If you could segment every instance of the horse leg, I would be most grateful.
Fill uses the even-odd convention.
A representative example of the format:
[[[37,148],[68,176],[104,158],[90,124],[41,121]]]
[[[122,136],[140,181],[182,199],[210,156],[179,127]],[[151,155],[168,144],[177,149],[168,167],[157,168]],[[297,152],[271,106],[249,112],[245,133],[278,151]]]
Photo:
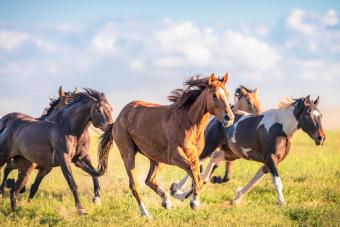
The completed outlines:
[[[217,165],[220,161],[224,160],[224,152],[222,151],[214,151],[216,152],[212,153],[210,160],[206,169],[204,172],[203,177],[202,175],[204,183],[208,182],[211,175],[213,171],[214,169],[215,171]]]
[[[177,183],[173,183],[170,188],[171,193],[176,193],[180,192],[180,194],[188,181],[190,177],[189,175],[186,175],[181,181]]]
[[[75,165],[91,175],[91,172],[97,171],[96,170],[93,166],[90,158],[89,155],[86,155],[85,157],[80,160],[79,159],[76,163],[75,161]],[[92,175],[92,177],[94,188],[94,194],[93,203],[97,205],[101,205],[100,191],[100,187],[98,179],[98,177]],[[91,171],[88,171],[89,170]]]
[[[7,180],[8,176],[12,170],[17,169],[17,168],[14,161],[13,160],[9,160],[11,161],[8,161],[4,170],[4,174],[2,182],[0,188],[0,193],[1,195],[4,194],[7,183]]]
[[[214,176],[211,178],[211,182],[215,184],[218,183],[218,184],[226,182],[230,180],[229,175],[230,177],[230,173],[231,161],[226,161],[225,164],[225,173],[223,177],[223,178],[219,176]]]
[[[63,157],[59,157],[61,166],[62,172],[73,194],[75,202],[75,204],[78,214],[81,215],[87,214],[86,210],[83,208],[80,202],[77,189],[77,186],[72,174],[71,165],[71,159],[67,154],[63,153],[62,154],[58,156],[62,156]]]
[[[238,187],[235,193],[235,195],[231,202],[232,205],[236,205],[240,204],[242,198],[248,193],[251,188],[255,186],[264,175],[267,171],[266,166],[262,166],[257,172],[253,178],[243,187]]]
[[[200,169],[199,162],[198,158],[192,160],[192,162],[191,162],[186,158],[184,154],[182,155],[179,151],[178,157],[173,159],[174,160],[173,164],[185,170],[188,174],[193,180],[193,187],[188,191],[180,194],[177,192],[172,192],[172,194],[176,199],[183,200],[187,198],[191,195],[192,195],[190,203],[191,208],[195,210],[197,209],[200,204],[199,199],[199,193],[201,189],[203,186],[203,182],[202,178],[200,174]]]
[[[17,202],[16,198],[17,196],[25,185],[26,185],[29,178],[36,166],[36,164],[32,163],[26,163],[28,164],[24,167],[20,167],[19,172],[18,178],[16,182],[14,187],[12,187],[10,193],[11,203],[11,207],[14,212],[17,208]]]
[[[286,202],[284,201],[284,197],[282,192],[283,186],[282,182],[278,173],[277,166],[277,162],[276,164],[275,159],[272,154],[271,157],[268,158],[266,162],[266,164],[272,177],[272,182],[274,186],[278,196],[278,204],[282,206],[282,205],[286,205]]]
[[[163,165],[163,164],[160,163],[152,160],[150,160],[150,169],[147,177],[145,181],[146,185],[147,185],[157,193],[162,199],[162,203],[161,205],[166,209],[170,209],[171,207],[171,201],[168,193],[161,187],[157,184],[156,177],[157,175],[160,171]]]
[[[49,167],[50,168],[43,167],[45,168],[40,167],[37,175],[34,182],[31,187],[29,196],[28,201],[32,200],[34,197],[39,187],[41,182],[46,175],[53,169]]]

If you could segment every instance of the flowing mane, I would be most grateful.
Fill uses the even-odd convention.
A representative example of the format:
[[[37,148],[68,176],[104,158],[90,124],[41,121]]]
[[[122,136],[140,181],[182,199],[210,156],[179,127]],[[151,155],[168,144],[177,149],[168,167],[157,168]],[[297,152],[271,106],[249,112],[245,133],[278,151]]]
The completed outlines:
[[[281,99],[278,104],[278,109],[286,109],[295,104],[297,100],[290,97],[286,97],[282,99]]]
[[[201,75],[198,75],[187,78],[184,83],[185,88],[179,88],[172,91],[170,93],[168,97],[168,100],[173,103],[176,107],[177,108],[186,107],[191,105],[206,87],[208,87],[208,77],[202,77]]]
[[[88,88],[84,88],[85,91],[83,92],[79,92],[71,95],[67,97],[65,103],[66,103],[65,107],[68,107],[73,105],[77,103],[80,103],[88,101],[92,98],[99,100],[105,98],[105,95],[102,93],[92,89]]]
[[[45,108],[44,109],[43,113],[39,118],[39,119],[43,119],[49,116],[53,111],[58,104],[58,103],[60,100],[60,98],[51,98],[50,96],[49,101],[50,99],[49,105]]]

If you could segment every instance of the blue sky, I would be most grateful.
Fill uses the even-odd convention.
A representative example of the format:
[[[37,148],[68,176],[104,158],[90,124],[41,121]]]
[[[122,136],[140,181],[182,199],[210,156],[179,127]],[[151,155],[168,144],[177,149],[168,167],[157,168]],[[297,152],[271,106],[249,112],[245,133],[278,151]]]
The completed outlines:
[[[271,1],[178,1],[161,2],[156,1],[1,1],[0,9],[0,115],[14,111],[19,111],[38,116],[48,101],[48,96],[56,95],[58,86],[62,85],[67,89],[89,87],[106,92],[117,114],[124,105],[135,98],[167,104],[166,96],[173,89],[181,86],[184,78],[191,75],[230,72],[230,81],[228,87],[232,93],[236,86],[243,84],[251,88],[260,87],[260,97],[265,108],[274,107],[280,98],[287,96],[297,97],[309,94],[321,96],[321,103],[325,106],[339,106],[340,89],[340,4],[336,1],[282,1],[278,3]]]

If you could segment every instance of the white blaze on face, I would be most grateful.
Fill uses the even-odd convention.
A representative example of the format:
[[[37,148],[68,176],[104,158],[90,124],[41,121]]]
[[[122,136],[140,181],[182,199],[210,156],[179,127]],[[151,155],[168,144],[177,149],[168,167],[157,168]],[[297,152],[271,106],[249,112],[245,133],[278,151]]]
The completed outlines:
[[[228,104],[228,99],[225,92],[223,88],[219,88],[218,91],[220,94],[220,96],[224,102],[228,105],[229,103]]]
[[[320,112],[318,110],[314,110],[313,109],[312,114],[314,117],[318,117],[321,116]]]

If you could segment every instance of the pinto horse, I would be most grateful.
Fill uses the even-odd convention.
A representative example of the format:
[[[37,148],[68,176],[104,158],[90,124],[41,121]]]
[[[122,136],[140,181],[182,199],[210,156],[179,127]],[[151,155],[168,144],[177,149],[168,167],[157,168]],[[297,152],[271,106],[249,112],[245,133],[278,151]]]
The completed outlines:
[[[260,102],[257,96],[258,92],[258,88],[251,90],[241,85],[235,90],[234,97],[234,105],[232,106],[232,110],[234,113],[238,111],[243,111],[254,114],[259,114],[261,110]],[[219,127],[224,127],[218,119],[214,118],[208,123],[204,133],[204,137],[205,143],[202,152],[199,157],[201,163],[205,158],[210,156],[214,157],[221,152],[223,158],[223,151],[215,151],[218,147],[214,145],[216,140],[224,138],[224,134],[218,134],[215,132],[220,132]],[[171,191],[173,195],[177,198],[181,200],[185,200],[185,194],[181,193],[189,179],[189,174],[178,183],[173,183],[171,187]],[[220,183],[227,181],[229,176],[231,163],[230,161],[226,160],[225,177],[216,181],[220,180]],[[211,162],[209,163],[208,167],[213,167],[212,170],[215,170],[217,167],[218,162],[217,162],[216,158],[211,158]],[[203,176],[204,183],[208,181],[210,175],[208,176]],[[203,164],[201,164],[201,169],[203,169]],[[222,159],[217,160],[222,162]]]
[[[83,208],[78,197],[77,186],[74,180],[71,170],[71,162],[76,155],[78,142],[84,131],[88,128],[91,122],[97,128],[104,130],[113,122],[112,117],[112,108],[104,94],[91,89],[85,89],[85,91],[74,94],[68,97],[67,105],[59,110],[47,119],[41,120],[32,120],[18,124],[17,129],[6,128],[0,135],[0,168],[12,158],[17,156],[21,156],[29,161],[30,165],[26,166],[24,171],[20,171],[16,184],[11,191],[11,204],[12,210],[16,210],[17,206],[16,201],[16,196],[26,184],[32,172],[37,165],[47,168],[60,166],[64,176],[67,181],[75,199],[75,205],[79,214],[84,214],[87,212]],[[91,176],[99,176],[99,173],[93,169],[86,169]]]
[[[225,137],[225,141],[221,146],[225,153],[226,160],[233,160],[241,158],[254,161],[260,162],[264,164],[246,186],[237,188],[231,204],[239,204],[242,198],[266,173],[270,172],[273,184],[276,190],[278,197],[278,203],[283,206],[285,203],[282,191],[283,187],[278,171],[278,164],[282,162],[289,152],[291,144],[291,140],[295,132],[301,128],[306,133],[314,140],[316,145],[322,145],[326,137],[321,124],[322,115],[317,107],[319,103],[319,96],[315,101],[311,101],[309,96],[293,100],[294,99],[285,99],[279,103],[279,108],[266,111],[260,115],[236,114],[235,124],[226,130]]]
[[[222,79],[217,79],[213,73],[210,77],[201,78],[199,77],[192,77],[185,81],[186,89],[176,89],[170,95],[168,99],[174,103],[170,105],[161,105],[143,102],[144,101],[135,101],[128,104],[123,108],[112,127],[112,131],[108,131],[107,134],[113,136],[115,142],[119,150],[124,163],[129,180],[129,186],[139,206],[142,217],[143,216],[149,217],[149,213],[143,203],[140,193],[135,171],[135,155],[139,152],[147,157],[150,161],[150,169],[147,177],[145,183],[162,198],[162,206],[167,209],[170,209],[171,203],[169,195],[162,187],[158,185],[156,178],[161,169],[164,164],[175,165],[185,170],[193,180],[194,184],[190,206],[194,209],[198,208],[199,202],[198,197],[202,184],[199,168],[198,153],[204,145],[204,138],[203,140],[204,129],[208,121],[210,114],[215,115],[222,123],[226,127],[231,126],[234,116],[229,105],[228,92],[225,87],[228,77],[227,73]],[[104,172],[107,165],[104,163]]]

